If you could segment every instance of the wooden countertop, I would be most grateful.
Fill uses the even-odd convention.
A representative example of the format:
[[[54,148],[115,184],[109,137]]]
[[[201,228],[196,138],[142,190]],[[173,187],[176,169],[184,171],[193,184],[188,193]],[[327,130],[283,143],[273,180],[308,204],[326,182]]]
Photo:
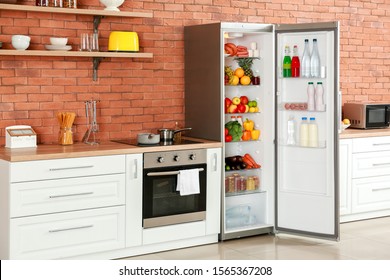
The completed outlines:
[[[203,139],[189,138],[186,139],[198,141],[201,143],[180,145],[162,146],[157,146],[139,147],[139,146],[123,144],[109,141],[95,145],[90,145],[82,143],[77,143],[67,146],[63,146],[55,144],[51,145],[39,145],[35,148],[16,148],[12,149],[3,147],[0,148],[0,159],[12,162],[38,160],[57,159],[68,158],[94,156],[116,155],[123,154],[133,154],[149,152],[164,151],[181,150],[205,148],[218,148],[222,147],[222,143]]]
[[[388,136],[390,136],[390,128],[374,129],[356,129],[348,128],[338,135],[340,139],[343,139],[358,138],[369,137]]]

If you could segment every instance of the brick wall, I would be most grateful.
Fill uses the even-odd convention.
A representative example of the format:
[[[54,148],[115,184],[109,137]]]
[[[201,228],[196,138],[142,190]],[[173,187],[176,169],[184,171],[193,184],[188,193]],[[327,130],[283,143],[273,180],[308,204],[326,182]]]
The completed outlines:
[[[141,131],[155,131],[162,127],[172,127],[177,120],[183,126],[184,101],[183,26],[220,21],[236,21],[262,23],[297,23],[339,20],[341,24],[340,73],[343,102],[355,100],[390,100],[390,2],[386,0],[361,1],[309,0],[288,1],[284,0],[250,0],[246,1],[208,0],[126,0],[120,9],[130,11],[153,12],[153,18],[139,19],[109,17],[102,19],[99,29],[102,49],[107,45],[107,39],[111,30],[132,30],[138,32],[142,51],[154,53],[154,59],[107,58],[100,64],[97,81],[92,80],[92,58],[55,57],[0,56],[0,145],[4,145],[4,127],[16,124],[28,124],[33,126],[39,135],[39,143],[56,143],[58,126],[55,116],[57,111],[73,110],[77,113],[74,129],[76,140],[80,140],[85,130],[84,100],[98,99],[98,121],[100,125],[102,139],[134,137]],[[67,36],[71,45],[77,49],[80,33],[93,31],[92,16],[10,11],[0,10],[0,38],[5,49],[11,49],[10,40],[12,34],[28,34],[33,38],[29,49],[43,49],[51,36]],[[103,9],[98,0],[78,0],[79,8]],[[34,0],[19,0],[19,4],[34,5]]]

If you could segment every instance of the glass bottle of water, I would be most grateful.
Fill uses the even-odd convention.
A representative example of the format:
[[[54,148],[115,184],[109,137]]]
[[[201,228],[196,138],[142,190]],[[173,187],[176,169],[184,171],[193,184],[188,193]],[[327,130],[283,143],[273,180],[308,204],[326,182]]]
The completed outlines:
[[[317,39],[313,39],[313,48],[310,63],[311,61],[310,65],[311,77],[319,78],[320,76],[320,60],[317,42]]]
[[[305,39],[305,43],[304,50],[301,62],[301,77],[304,77],[309,78],[310,76],[310,65],[311,61],[310,57],[309,40],[307,39]]]

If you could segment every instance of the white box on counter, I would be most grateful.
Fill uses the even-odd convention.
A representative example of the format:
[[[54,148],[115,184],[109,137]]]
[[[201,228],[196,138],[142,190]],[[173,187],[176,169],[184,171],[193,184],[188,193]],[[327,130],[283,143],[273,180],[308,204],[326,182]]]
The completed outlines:
[[[32,126],[22,125],[16,125],[14,126],[10,126],[5,128],[6,139],[6,143],[5,147],[10,148],[17,148],[36,147],[37,145],[37,139],[35,131],[30,127]]]

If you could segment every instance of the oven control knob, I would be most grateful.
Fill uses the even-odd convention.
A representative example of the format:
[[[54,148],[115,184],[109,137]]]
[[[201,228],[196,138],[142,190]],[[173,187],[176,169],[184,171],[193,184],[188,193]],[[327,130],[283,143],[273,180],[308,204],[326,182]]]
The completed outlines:
[[[189,157],[190,160],[195,160],[196,159],[196,155],[195,154],[191,154]]]
[[[162,163],[163,163],[165,159],[163,158],[165,157],[160,156],[162,157],[158,157],[157,160],[157,162]]]
[[[174,161],[177,162],[181,159],[180,158],[178,155],[175,155],[173,158]]]

